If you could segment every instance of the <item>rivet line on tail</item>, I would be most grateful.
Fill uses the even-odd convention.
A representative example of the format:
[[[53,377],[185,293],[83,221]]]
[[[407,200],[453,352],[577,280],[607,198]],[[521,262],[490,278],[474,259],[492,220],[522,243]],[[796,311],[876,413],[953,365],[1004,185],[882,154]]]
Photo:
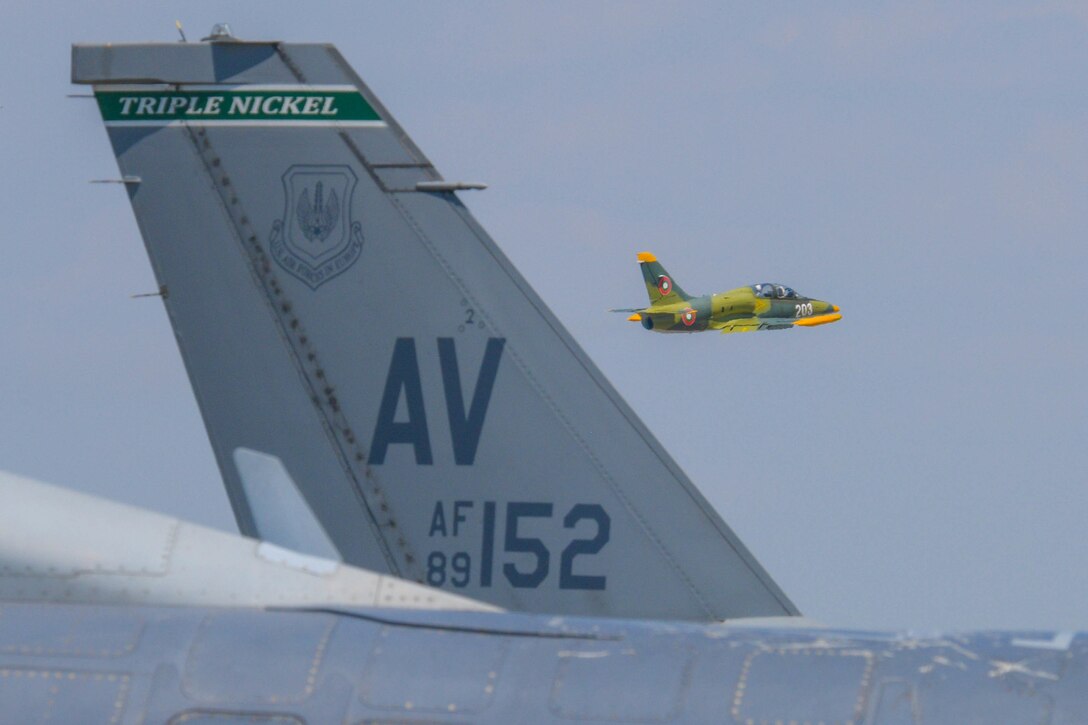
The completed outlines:
[[[270,257],[249,217],[242,209],[241,203],[219,156],[214,150],[205,127],[188,127],[189,135],[212,180],[239,235],[255,276],[267,292],[270,307],[279,323],[281,332],[298,365],[305,371],[303,378],[310,390],[311,401],[320,412],[325,427],[337,443],[345,473],[355,482],[354,488],[367,510],[384,557],[395,575],[421,580],[416,558],[403,536],[389,534],[398,528],[392,509],[370,467],[366,465],[367,457],[342,409],[336,395],[336,388],[321,363],[312,339],[307,333],[273,268]],[[355,469],[360,469],[366,484],[359,480]],[[389,541],[395,544],[396,556]]]

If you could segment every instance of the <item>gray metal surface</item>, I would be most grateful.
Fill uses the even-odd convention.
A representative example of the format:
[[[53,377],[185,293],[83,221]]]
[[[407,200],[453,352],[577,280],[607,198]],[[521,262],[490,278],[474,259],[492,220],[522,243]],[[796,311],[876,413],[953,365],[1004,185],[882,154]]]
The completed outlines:
[[[487,605],[443,591],[304,554],[269,543],[230,534],[0,471],[0,601],[15,601],[67,603],[234,606],[353,605],[407,608],[493,609]]]
[[[1070,725],[1084,723],[1088,704],[1088,638],[1061,633],[983,634],[918,637],[811,629],[757,628],[636,621],[556,618],[511,614],[425,612],[408,614],[377,610],[326,611],[0,604],[0,722],[187,723],[528,723],[543,722],[742,723],[819,723],[843,725]]]
[[[451,580],[465,563],[466,589],[529,607],[704,617],[719,611],[778,614],[791,608],[450,193],[414,192],[417,181],[437,176],[376,101],[385,125],[150,124],[110,127],[127,185],[242,524],[316,547],[309,515],[290,500],[294,480],[345,557],[427,578],[416,550],[441,552]],[[712,624],[433,609],[480,605],[423,587],[0,473],[0,723],[448,723],[589,722],[896,725],[1070,725],[1088,722],[1088,637],[1067,632],[920,635],[838,631],[783,618]],[[72,77],[82,81],[284,82],[281,76],[355,82],[330,47],[250,44],[234,46],[98,46],[76,49]],[[273,250],[270,219],[302,228],[316,258],[339,220],[348,245],[333,255],[348,266],[316,284],[290,272]],[[552,569],[536,586],[483,587],[475,542],[492,541],[493,578],[524,582],[531,561],[549,553]],[[276,165],[300,153],[313,153],[299,187]],[[352,457],[372,448],[384,413],[387,445],[382,462]],[[559,568],[581,588],[547,589]],[[355,259],[350,245],[356,220],[365,246]],[[558,520],[573,539],[558,539],[546,527]],[[375,166],[375,159],[411,159],[406,166]],[[396,606],[383,608],[338,606],[363,601]],[[480,385],[493,393],[478,405]]]
[[[238,447],[234,452],[234,462],[253,517],[258,539],[302,553],[334,560],[341,558],[288,472],[278,457]]]
[[[241,530],[255,536],[257,526],[232,458],[241,447],[282,459],[344,561],[524,611],[703,620],[793,613],[797,611],[452,193],[416,190],[442,178],[335,50],[325,45],[171,44],[73,47],[73,81],[94,84],[122,174],[141,179],[127,188],[148,250]]]

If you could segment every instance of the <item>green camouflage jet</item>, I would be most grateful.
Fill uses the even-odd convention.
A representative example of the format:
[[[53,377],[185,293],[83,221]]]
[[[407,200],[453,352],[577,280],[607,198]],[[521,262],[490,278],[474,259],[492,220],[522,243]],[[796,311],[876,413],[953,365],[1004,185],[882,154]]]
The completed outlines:
[[[775,283],[762,283],[742,287],[721,293],[696,297],[686,294],[650,252],[640,252],[638,258],[651,304],[645,308],[630,308],[611,310],[617,312],[633,313],[627,320],[641,322],[645,329],[657,332],[699,332],[710,329],[726,333],[745,332],[769,329],[787,329],[795,326],[810,327],[831,323],[842,319],[837,305],[799,295],[787,286]]]

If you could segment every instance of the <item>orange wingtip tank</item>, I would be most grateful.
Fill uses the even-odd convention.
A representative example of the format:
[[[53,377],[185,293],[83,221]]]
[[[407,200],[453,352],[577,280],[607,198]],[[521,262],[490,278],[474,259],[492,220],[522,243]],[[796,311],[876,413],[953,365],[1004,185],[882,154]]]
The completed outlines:
[[[638,252],[638,258],[639,262],[657,262],[656,256],[649,252]]]
[[[792,324],[799,326],[809,327],[832,323],[841,319],[842,315],[838,313],[831,313],[797,320]]]

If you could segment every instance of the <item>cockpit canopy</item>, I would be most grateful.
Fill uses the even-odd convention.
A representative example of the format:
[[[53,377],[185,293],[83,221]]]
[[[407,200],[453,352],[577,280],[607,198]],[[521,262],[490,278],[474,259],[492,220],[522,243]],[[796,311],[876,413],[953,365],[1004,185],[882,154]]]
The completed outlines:
[[[795,299],[800,296],[791,288],[781,284],[775,283],[763,283],[752,285],[755,296],[770,299]]]

